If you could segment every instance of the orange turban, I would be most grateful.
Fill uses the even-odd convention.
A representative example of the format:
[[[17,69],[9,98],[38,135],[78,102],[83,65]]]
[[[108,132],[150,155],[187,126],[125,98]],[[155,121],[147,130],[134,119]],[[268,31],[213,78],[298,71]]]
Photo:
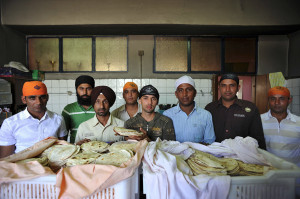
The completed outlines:
[[[127,88],[132,88],[136,90],[137,92],[138,90],[138,86],[133,82],[128,82],[124,85],[123,89],[123,93]]]
[[[23,96],[40,95],[46,95],[47,93],[47,88],[45,84],[39,81],[28,81],[30,82],[25,82],[23,86],[22,93],[23,91]]]
[[[277,87],[270,88],[268,92],[268,97],[275,95],[280,95],[290,97],[290,91],[285,87],[279,86],[275,86]]]

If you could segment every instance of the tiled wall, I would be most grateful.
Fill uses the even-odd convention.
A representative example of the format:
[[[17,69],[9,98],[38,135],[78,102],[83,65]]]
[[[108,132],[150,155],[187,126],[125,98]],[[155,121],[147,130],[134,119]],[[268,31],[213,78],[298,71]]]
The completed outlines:
[[[160,94],[159,104],[176,104],[177,100],[174,93],[176,87],[174,86],[176,79],[95,79],[95,86],[105,85],[111,87],[115,91],[117,96],[115,104],[111,107],[111,111],[125,103],[125,102],[122,96],[123,88],[124,84],[129,81],[133,81],[138,85],[139,89],[143,86],[151,84],[157,88]],[[61,115],[62,110],[67,104],[72,103],[76,101],[75,80],[45,80],[44,82],[48,89],[49,96],[49,100],[47,106],[48,109]],[[195,100],[198,105],[204,109],[205,105],[212,101],[212,81],[209,79],[194,79],[196,84],[197,94]],[[158,105],[157,108],[158,111]]]
[[[290,91],[291,94],[293,98],[292,104],[289,107],[292,113],[297,115],[300,116],[300,78],[294,78],[296,79],[291,79],[287,80],[287,87]]]

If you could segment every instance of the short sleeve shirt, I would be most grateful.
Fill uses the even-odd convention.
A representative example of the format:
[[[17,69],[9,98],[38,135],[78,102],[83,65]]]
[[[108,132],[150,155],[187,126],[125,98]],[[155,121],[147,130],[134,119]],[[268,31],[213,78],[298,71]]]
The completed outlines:
[[[4,120],[0,130],[0,145],[3,146],[15,145],[16,147],[15,153],[16,153],[29,147],[42,140],[51,136],[58,137],[63,137],[67,135],[67,132],[63,118],[57,114],[47,110],[44,116],[39,120],[31,116],[26,107],[25,110],[8,118]]]

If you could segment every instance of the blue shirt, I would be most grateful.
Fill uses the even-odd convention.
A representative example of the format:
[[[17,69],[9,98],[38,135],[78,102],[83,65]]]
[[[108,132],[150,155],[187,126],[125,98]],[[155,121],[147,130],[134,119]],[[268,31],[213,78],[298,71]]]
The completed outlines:
[[[162,113],[167,116],[173,120],[173,124],[175,129],[176,140],[180,142],[194,142],[198,143],[203,142],[211,144],[215,141],[215,136],[211,113],[199,107],[195,106],[191,113],[188,115],[183,111],[182,111],[178,103],[177,106],[167,110]]]

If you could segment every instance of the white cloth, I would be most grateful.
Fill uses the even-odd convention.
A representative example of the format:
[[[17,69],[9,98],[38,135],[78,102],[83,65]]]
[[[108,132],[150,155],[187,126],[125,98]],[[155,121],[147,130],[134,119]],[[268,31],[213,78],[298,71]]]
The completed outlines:
[[[258,144],[256,140],[254,138],[250,137],[243,138],[239,136],[238,136],[233,139],[227,139],[221,142],[222,143],[215,142],[212,144],[207,146],[195,143],[187,142],[185,143],[187,144],[191,147],[195,149],[200,150],[204,152],[210,153],[218,157],[222,156],[228,158],[232,158],[236,159],[241,160],[246,163],[256,164],[271,165],[265,159],[258,151]]]
[[[216,177],[205,175],[192,176],[192,171],[184,160],[185,155],[193,153],[187,144],[181,143],[174,141],[162,141],[158,138],[155,142],[150,142],[145,151],[143,163],[144,187],[148,198],[153,199],[158,199],[188,198],[202,198],[208,199],[212,198],[219,199],[226,198],[229,192],[230,184],[230,176],[218,176]]]
[[[101,141],[106,142],[110,142],[119,141],[123,140],[123,136],[115,135],[115,133],[112,129],[117,126],[120,127],[124,127],[124,121],[121,120],[111,115],[110,116],[105,126],[102,125],[98,120],[96,114],[94,114],[96,115],[92,118],[84,122],[79,125],[75,140],[75,144],[76,143],[81,140],[86,139]]]
[[[176,80],[175,84],[175,88],[176,90],[178,86],[184,83],[186,83],[192,85],[195,89],[195,83],[193,79],[189,76],[185,76],[187,75],[183,76]]]
[[[15,153],[23,150],[48,137],[52,136],[57,137],[63,137],[67,135],[67,132],[63,118],[57,114],[47,110],[44,116],[39,120],[31,116],[26,107],[25,110],[8,118],[4,120],[0,130],[0,145],[3,146],[15,145],[16,147]]]

